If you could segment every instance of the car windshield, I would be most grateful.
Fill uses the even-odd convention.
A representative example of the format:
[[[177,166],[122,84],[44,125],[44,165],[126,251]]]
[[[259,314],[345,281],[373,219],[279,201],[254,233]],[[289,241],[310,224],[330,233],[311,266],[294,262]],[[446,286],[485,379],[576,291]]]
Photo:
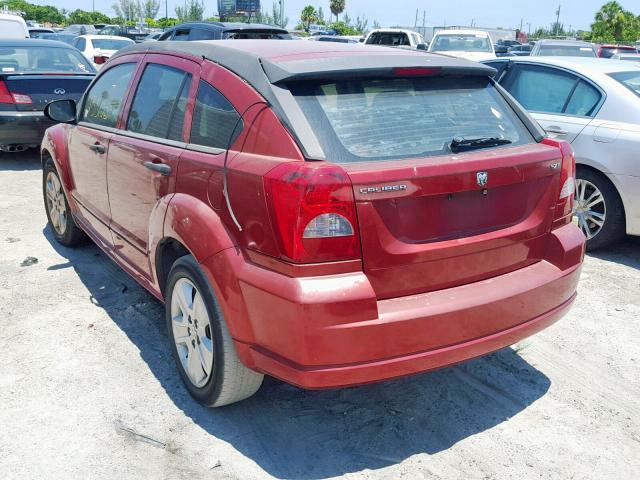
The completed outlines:
[[[108,50],[118,50],[134,43],[133,41],[121,39],[92,39],[91,41],[95,49]]]
[[[402,32],[374,32],[367,40],[367,44],[381,45],[394,46],[410,46],[410,40],[407,34]]]
[[[46,33],[44,34],[39,34],[38,38],[40,39],[53,40],[62,42],[67,44],[71,44],[72,42],[76,37],[75,35],[68,35],[53,33]]]
[[[541,45],[538,52],[538,56],[562,56],[585,57],[596,57],[596,54],[593,48],[585,46],[569,45]]]
[[[484,138],[506,140],[513,144],[521,144],[532,140],[531,136],[503,98],[485,77],[431,78],[363,80],[342,81],[334,83],[301,82],[290,85],[290,89],[318,137],[327,157],[337,163],[407,158],[450,154],[449,146],[453,138],[471,139]]]
[[[623,53],[634,53],[636,52],[635,48],[631,47],[601,47],[601,56],[604,58],[611,58],[613,55]]]
[[[622,84],[633,92],[640,97],[640,70],[635,71],[625,72],[619,72],[608,74],[613,78]]]
[[[471,34],[462,34],[458,35],[450,34],[445,35],[437,35],[437,36],[431,49],[433,51],[456,51],[479,52],[492,52],[491,45],[487,36]]]
[[[92,73],[95,71],[79,51],[69,48],[64,48],[35,46],[33,47],[0,47],[0,73],[4,74],[23,73]]]

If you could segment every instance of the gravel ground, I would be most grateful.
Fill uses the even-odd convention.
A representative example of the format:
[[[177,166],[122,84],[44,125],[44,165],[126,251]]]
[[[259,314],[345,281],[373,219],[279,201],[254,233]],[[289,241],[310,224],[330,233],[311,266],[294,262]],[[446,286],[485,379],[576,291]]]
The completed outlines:
[[[5,479],[264,479],[322,479],[335,477],[377,479],[510,479],[639,479],[640,473],[640,241],[629,239],[609,252],[587,257],[577,302],[570,314],[554,326],[512,348],[458,366],[405,379],[357,388],[319,392],[307,392],[271,379],[248,401],[219,410],[204,409],[190,399],[178,378],[168,346],[161,305],[126,276],[92,244],[73,251],[56,245],[48,229],[41,197],[41,172],[35,153],[0,157],[0,319],[0,478]]]

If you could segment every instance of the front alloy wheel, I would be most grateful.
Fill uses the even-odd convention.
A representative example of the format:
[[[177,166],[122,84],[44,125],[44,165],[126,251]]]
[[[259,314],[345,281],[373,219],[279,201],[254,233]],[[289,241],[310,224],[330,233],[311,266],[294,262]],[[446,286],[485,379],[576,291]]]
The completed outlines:
[[[600,233],[605,223],[607,214],[607,209],[604,197],[602,193],[596,185],[585,179],[576,179],[576,190],[574,212],[578,225],[588,240],[593,238]]]
[[[60,237],[64,237],[67,227],[67,211],[64,194],[61,183],[58,177],[53,171],[48,171],[46,178],[45,188],[46,194],[46,204],[47,210],[51,224],[55,231]]]

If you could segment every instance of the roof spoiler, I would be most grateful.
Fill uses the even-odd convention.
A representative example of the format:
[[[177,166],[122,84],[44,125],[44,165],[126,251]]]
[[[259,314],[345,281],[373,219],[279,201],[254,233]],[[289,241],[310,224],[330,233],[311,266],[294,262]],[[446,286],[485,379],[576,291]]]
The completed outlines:
[[[473,62],[444,56],[418,55],[388,55],[362,55],[355,59],[353,55],[315,58],[277,62],[273,62],[267,59],[261,59],[263,69],[267,77],[272,84],[310,80],[337,80],[355,78],[415,77],[424,76],[479,76],[492,77],[496,72],[495,68]]]

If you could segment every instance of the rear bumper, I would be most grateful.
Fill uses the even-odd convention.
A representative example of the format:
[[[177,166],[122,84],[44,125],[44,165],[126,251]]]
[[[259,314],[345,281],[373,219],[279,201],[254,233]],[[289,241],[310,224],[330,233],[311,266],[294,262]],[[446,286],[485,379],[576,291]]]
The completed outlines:
[[[44,116],[43,112],[38,111],[32,112],[12,112],[2,111],[0,114],[0,146],[9,145],[40,145],[46,129],[55,124]]]
[[[584,237],[574,225],[568,225],[549,234],[548,260],[492,279],[434,292],[378,301],[364,272],[322,277],[292,278],[246,263],[232,248],[220,254],[238,279],[237,297],[230,291],[222,294],[224,315],[246,325],[246,329],[230,325],[241,360],[249,367],[304,388],[316,389],[356,385],[399,377],[435,369],[485,354],[509,345],[537,332],[561,318],[575,298],[584,251]],[[222,267],[218,255],[203,265],[208,274]],[[234,299],[243,303],[239,309]]]

